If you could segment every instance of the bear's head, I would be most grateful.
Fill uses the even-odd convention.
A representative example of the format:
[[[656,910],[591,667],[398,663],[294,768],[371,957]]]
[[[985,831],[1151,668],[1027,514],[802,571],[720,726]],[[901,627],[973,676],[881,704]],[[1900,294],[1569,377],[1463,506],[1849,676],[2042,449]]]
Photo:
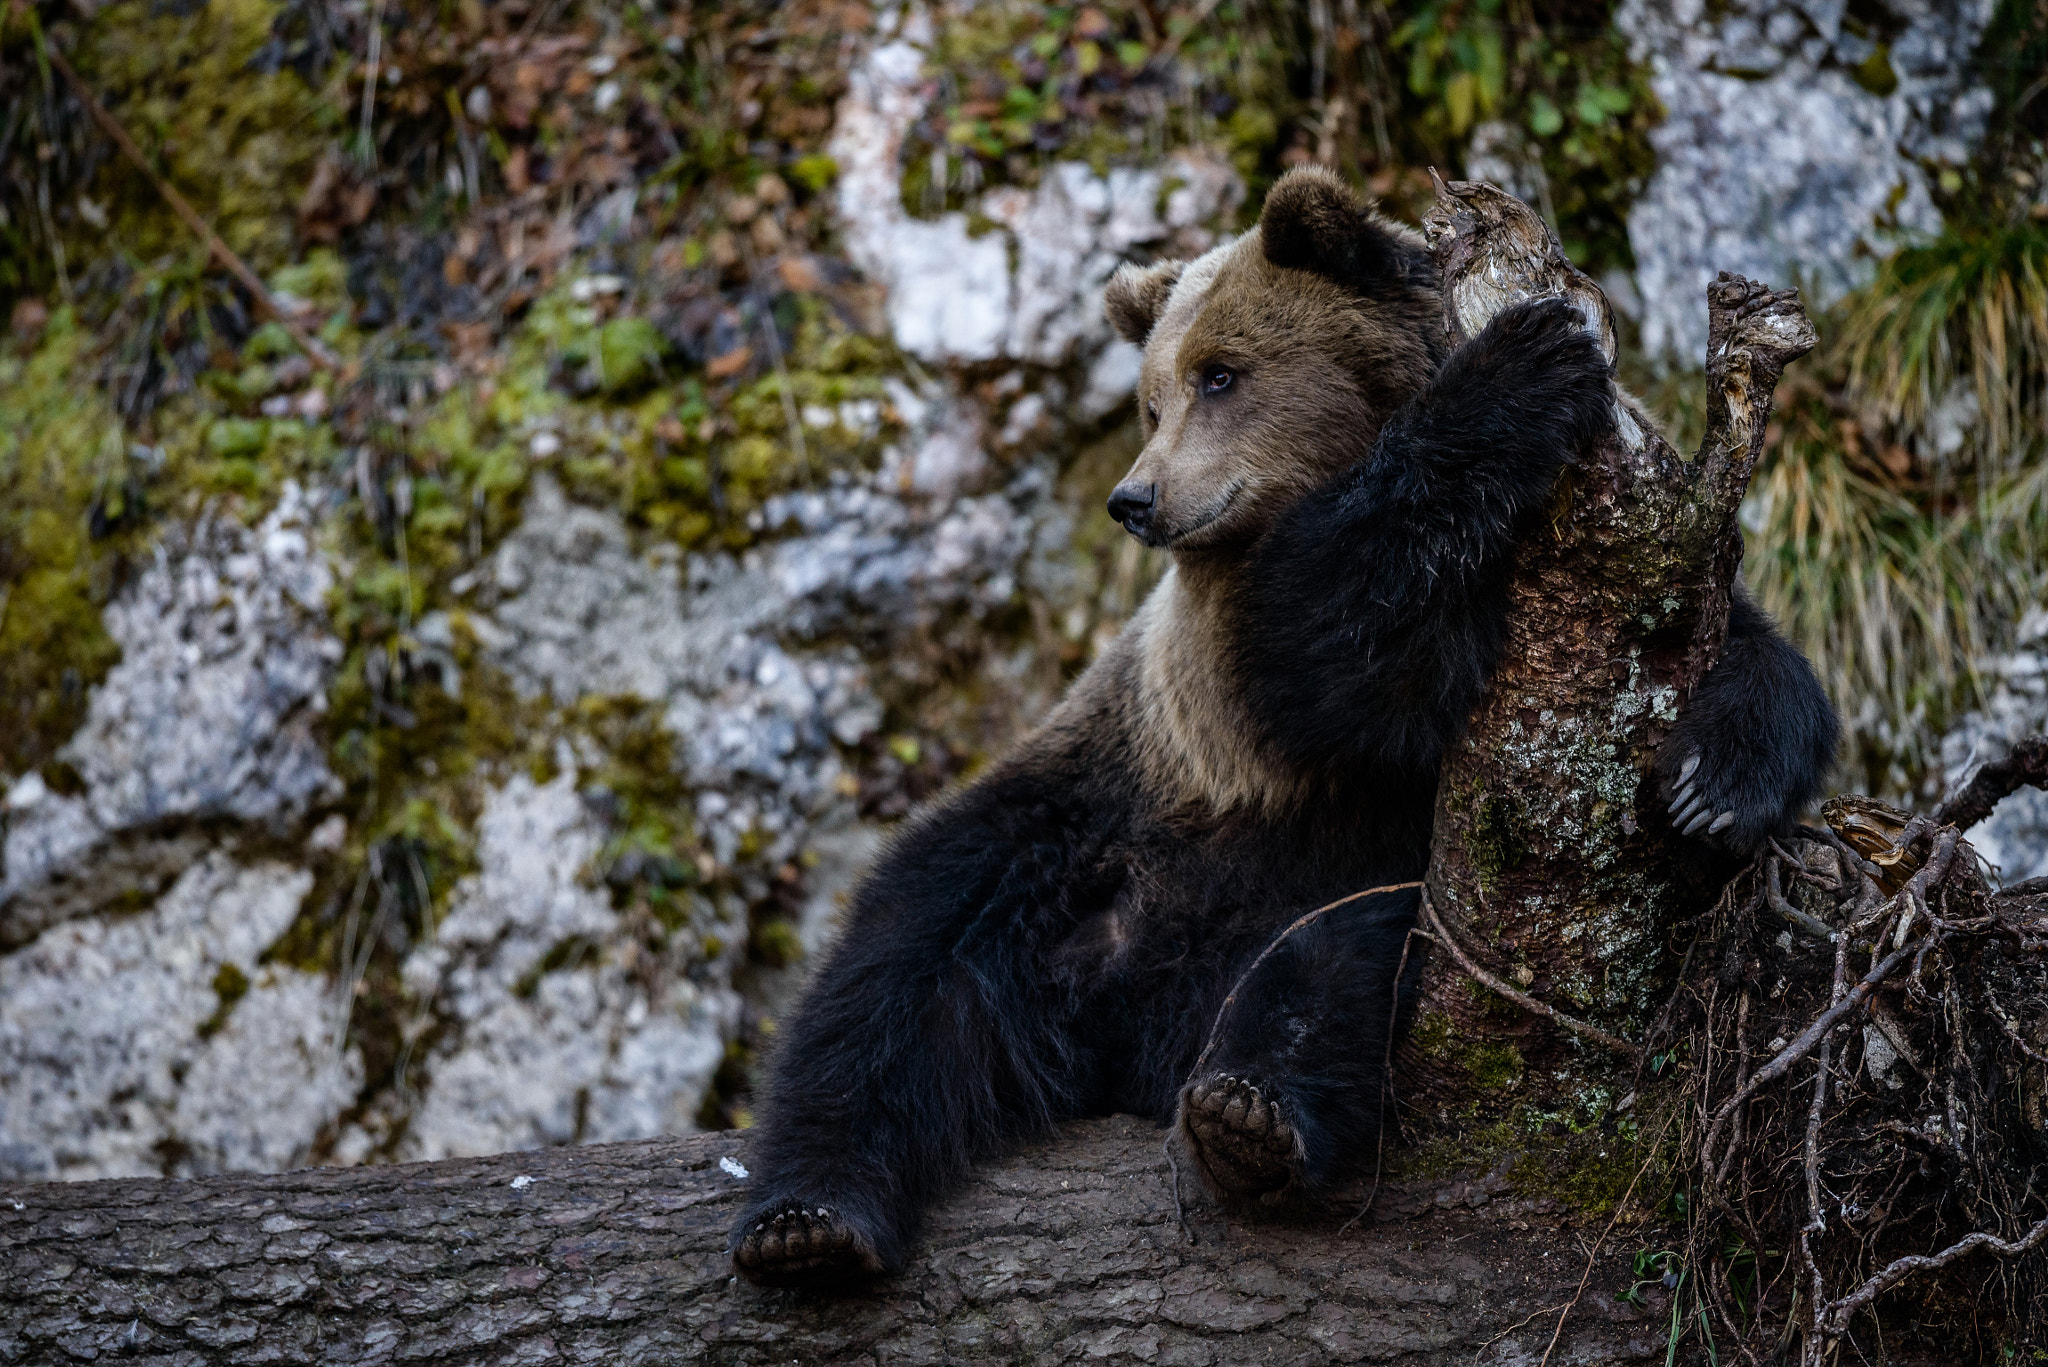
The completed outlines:
[[[1418,234],[1381,218],[1333,173],[1305,167],[1283,175],[1267,196],[1259,227],[1193,261],[1124,266],[1108,283],[1104,311],[1121,336],[1145,349],[1137,393],[1146,445],[1110,500],[1110,514],[1149,545],[1210,552],[1244,544],[1266,527],[1279,512],[1364,455],[1387,415],[1416,392],[1436,370],[1446,348],[1436,270]]]

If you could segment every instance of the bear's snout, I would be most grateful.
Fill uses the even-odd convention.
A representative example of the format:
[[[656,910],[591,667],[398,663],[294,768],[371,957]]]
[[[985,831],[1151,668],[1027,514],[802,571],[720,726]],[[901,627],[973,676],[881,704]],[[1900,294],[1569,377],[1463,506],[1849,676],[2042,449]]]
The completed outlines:
[[[1149,544],[1153,544],[1152,527],[1156,505],[1156,485],[1128,480],[1116,486],[1109,498],[1107,506],[1110,516],[1127,530]]]

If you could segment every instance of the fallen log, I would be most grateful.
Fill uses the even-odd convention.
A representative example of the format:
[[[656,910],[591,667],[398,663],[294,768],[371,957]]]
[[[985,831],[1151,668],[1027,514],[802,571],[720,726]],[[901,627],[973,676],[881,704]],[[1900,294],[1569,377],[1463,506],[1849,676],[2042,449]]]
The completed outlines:
[[[1057,1139],[987,1168],[932,1216],[924,1246],[902,1276],[846,1298],[758,1290],[732,1277],[724,1235],[747,1185],[745,1134],[737,1132],[370,1169],[315,1169],[276,1175],[0,1186],[0,1362],[463,1364],[1154,1362],[1158,1363],[1537,1363],[1587,1268],[1584,1245],[1554,1201],[1514,1196],[1503,1178],[1382,1185],[1363,1219],[1353,1204],[1250,1222],[1190,1200],[1183,1231],[1160,1132],[1148,1121],[1119,1117],[1070,1125]],[[1628,1283],[1625,1251],[1596,1268],[1551,1362],[1662,1360],[1666,1340],[1656,1298],[1637,1308],[1614,1298]]]

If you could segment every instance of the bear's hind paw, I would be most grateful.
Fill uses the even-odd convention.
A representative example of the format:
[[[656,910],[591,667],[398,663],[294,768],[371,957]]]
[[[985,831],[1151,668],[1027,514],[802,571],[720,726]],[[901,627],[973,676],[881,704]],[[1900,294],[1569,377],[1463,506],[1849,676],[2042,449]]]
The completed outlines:
[[[1210,1185],[1226,1196],[1251,1197],[1277,1191],[1287,1186],[1301,1169],[1300,1139],[1276,1100],[1269,1100],[1253,1083],[1225,1074],[1213,1074],[1190,1084],[1182,1096],[1181,1124],[1192,1151]]]
[[[731,1254],[735,1269],[753,1283],[764,1286],[826,1285],[869,1277],[884,1271],[871,1239],[835,1209],[825,1206],[809,1207],[793,1203],[782,1210],[764,1214],[739,1233]]]

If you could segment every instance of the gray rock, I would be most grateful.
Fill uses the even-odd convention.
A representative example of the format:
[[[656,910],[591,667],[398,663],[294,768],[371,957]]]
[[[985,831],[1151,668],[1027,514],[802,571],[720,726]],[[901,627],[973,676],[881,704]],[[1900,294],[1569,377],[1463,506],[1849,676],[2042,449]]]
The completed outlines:
[[[1628,230],[1636,262],[1644,350],[1681,365],[1699,365],[1705,340],[1704,289],[1719,269],[1779,284],[1801,284],[1822,306],[1868,279],[1872,260],[1941,225],[1927,184],[1930,168],[1965,162],[1990,110],[1991,92],[1975,83],[1967,60],[1991,14],[1992,0],[1885,0],[1899,31],[1887,50],[1897,87],[1883,97],[1860,86],[1852,72],[1876,51],[1872,43],[1842,30],[1842,4],[1746,0],[1716,8],[1699,0],[1626,0],[1615,20],[1652,71],[1652,85],[1668,116],[1651,135],[1659,166],[1631,211]]]
[[[325,598],[333,576],[317,546],[311,509],[297,485],[288,483],[276,508],[253,529],[217,515],[167,535],[135,581],[105,610],[104,620],[123,657],[92,695],[86,722],[59,752],[86,784],[77,796],[56,795],[33,773],[12,783],[5,798],[0,889],[0,947],[24,942],[42,928],[136,888],[154,892],[193,857],[198,846],[178,829],[180,822],[217,817],[281,827],[295,821],[315,800],[339,791],[314,730],[342,645],[325,629]]]
[[[87,1178],[283,1168],[306,1160],[317,1137],[354,1099],[363,1075],[357,1053],[336,1048],[336,998],[321,978],[282,965],[258,965],[259,958],[291,924],[313,879],[305,872],[270,861],[244,866],[217,850],[189,868],[154,908],[133,915],[100,915],[52,927],[26,948],[0,959],[0,1174],[13,1178]],[[200,1030],[223,1007],[213,985],[223,966],[233,966],[249,987],[210,1036]]]
[[[446,1037],[423,1062],[423,1095],[411,1115],[402,1155],[424,1159],[492,1153],[551,1144],[636,1138],[687,1131],[738,1024],[740,1001],[728,984],[733,961],[744,949],[747,932],[700,899],[687,929],[672,931],[662,952],[649,951],[589,881],[603,835],[575,791],[573,774],[542,786],[521,775],[490,796],[479,824],[479,872],[462,881],[434,940],[409,956],[403,975],[414,996],[450,1022]],[[369,1135],[347,1130],[336,1149],[343,1159],[368,1150]]]
[[[2024,618],[2017,632],[2018,650],[1982,666],[1988,685],[1983,708],[1963,716],[1941,741],[1940,755],[1948,792],[1958,791],[1984,762],[2002,758],[2016,740],[2048,733],[2048,610],[2036,608]],[[2009,796],[1984,820],[1965,833],[1980,855],[1995,867],[2000,885],[2048,875],[2048,792],[2025,787]]]
[[[836,201],[849,257],[887,290],[887,315],[898,346],[927,362],[980,362],[1006,358],[1049,366],[1089,360],[1112,339],[1101,313],[1101,289],[1118,263],[1139,247],[1192,256],[1214,243],[1206,225],[1236,209],[1244,187],[1228,165],[1213,157],[1177,151],[1161,167],[1118,168],[1101,177],[1081,162],[1050,166],[1034,190],[1003,186],[981,197],[980,213],[1007,231],[972,234],[967,216],[958,212],[923,221],[904,212],[899,169],[903,139],[928,100],[924,70],[932,34],[928,15],[915,10],[854,68],[838,112],[830,150],[840,170]]]

